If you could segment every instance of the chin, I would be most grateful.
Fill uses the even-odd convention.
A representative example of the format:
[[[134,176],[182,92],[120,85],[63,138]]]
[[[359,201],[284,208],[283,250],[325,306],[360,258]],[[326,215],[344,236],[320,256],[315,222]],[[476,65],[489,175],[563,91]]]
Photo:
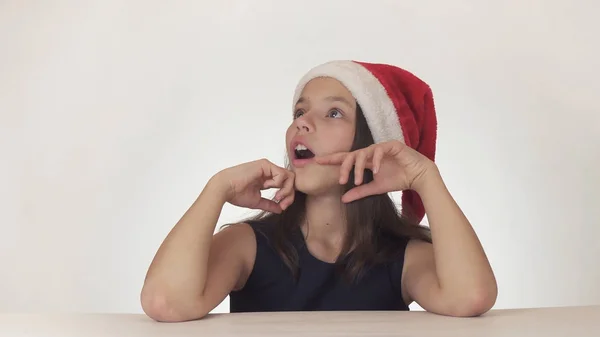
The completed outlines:
[[[307,195],[312,196],[330,194],[334,191],[338,192],[341,188],[339,181],[339,170],[325,169],[318,167],[311,167],[307,166],[299,169],[295,169],[296,174],[295,179],[295,189]]]

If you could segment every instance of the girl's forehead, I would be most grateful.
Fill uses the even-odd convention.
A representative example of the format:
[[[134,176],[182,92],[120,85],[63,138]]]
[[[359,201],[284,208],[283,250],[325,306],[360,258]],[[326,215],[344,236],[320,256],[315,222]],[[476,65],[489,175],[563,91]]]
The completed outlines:
[[[351,102],[355,100],[351,93],[342,83],[335,79],[330,77],[318,77],[308,82],[304,87],[299,98],[298,102],[314,100],[320,100],[332,97],[336,97],[346,101]]]

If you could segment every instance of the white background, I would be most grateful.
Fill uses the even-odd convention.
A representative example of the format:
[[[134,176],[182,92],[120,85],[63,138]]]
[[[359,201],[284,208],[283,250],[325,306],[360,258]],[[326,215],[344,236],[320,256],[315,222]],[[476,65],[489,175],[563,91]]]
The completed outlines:
[[[595,1],[479,1],[473,0],[361,1],[351,5],[349,1],[131,1],[109,0],[34,1],[2,0],[0,8],[0,311],[140,312],[139,295],[146,269],[163,238],[200,192],[208,178],[222,168],[263,157],[283,165],[285,129],[291,118],[291,99],[296,81],[312,66],[333,59],[353,59],[394,64],[415,72],[434,88],[439,121],[438,163],[449,188],[472,222],[483,243],[497,275],[500,291],[496,308],[600,304],[600,196],[600,104],[596,96],[600,90],[599,2]],[[219,225],[247,215],[248,211],[226,206]],[[227,300],[215,312],[229,311]]]

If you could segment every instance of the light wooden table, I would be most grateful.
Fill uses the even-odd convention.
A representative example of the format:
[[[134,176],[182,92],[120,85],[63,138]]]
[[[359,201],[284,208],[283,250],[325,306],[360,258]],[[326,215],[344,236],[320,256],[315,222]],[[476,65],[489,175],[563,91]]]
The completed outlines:
[[[301,336],[409,336],[423,337],[438,336],[482,337],[555,336],[600,337],[600,306],[556,308],[493,310],[483,316],[475,318],[452,318],[435,315],[420,311],[410,312],[294,312],[272,313],[212,314],[203,320],[180,323],[160,323],[153,321],[144,315],[128,314],[0,314],[0,336],[15,337],[27,336],[70,337],[99,336],[104,337],[129,336],[133,337],[182,336],[280,336],[288,337]]]

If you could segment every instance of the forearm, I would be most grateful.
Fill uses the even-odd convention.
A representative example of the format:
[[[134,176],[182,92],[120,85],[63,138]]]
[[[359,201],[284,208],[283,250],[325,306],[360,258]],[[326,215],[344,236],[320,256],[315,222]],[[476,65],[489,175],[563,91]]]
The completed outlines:
[[[471,225],[447,189],[436,167],[423,182],[418,191],[424,205],[431,230],[436,271],[441,292],[447,297],[460,301],[469,301],[474,298],[476,302],[483,298],[487,301],[495,301],[497,289],[494,275],[486,255],[478,238]]]
[[[219,186],[209,182],[196,200],[173,228],[162,243],[151,264],[147,273],[142,292],[142,305],[146,306],[145,310],[152,310],[163,313],[167,310],[190,311],[195,310],[194,306],[199,305],[204,289],[207,277],[207,269],[210,247],[215,227],[225,202]]]

